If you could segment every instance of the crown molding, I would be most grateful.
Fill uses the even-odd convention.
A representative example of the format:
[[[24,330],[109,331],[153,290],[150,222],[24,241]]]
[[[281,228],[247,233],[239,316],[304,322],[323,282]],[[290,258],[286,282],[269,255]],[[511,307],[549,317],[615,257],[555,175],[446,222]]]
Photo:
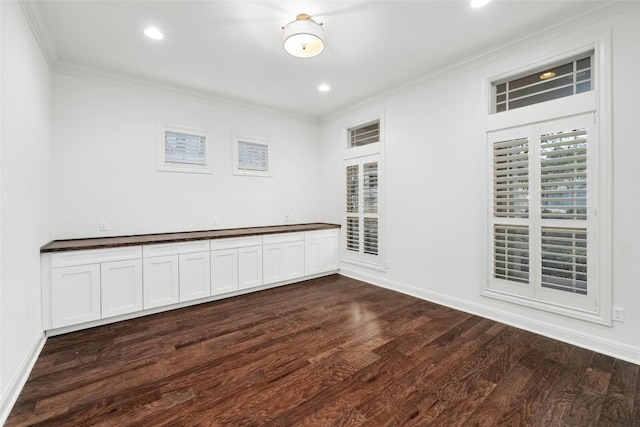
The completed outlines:
[[[50,70],[53,70],[59,59],[58,54],[46,25],[45,25],[40,8],[37,2],[24,0],[17,0],[36,40],[48,65]]]
[[[318,125],[317,118],[292,113],[235,99],[222,97],[210,92],[196,90],[186,87],[120,73],[114,73],[87,66],[65,61],[58,61],[54,66],[52,71],[56,73],[113,85],[159,94],[230,109],[281,118],[286,118],[306,122],[313,125]]]
[[[368,98],[322,117],[318,120],[321,125],[329,123],[346,114],[352,113],[377,103],[390,101],[410,94],[438,83],[521,51],[570,34],[631,10],[640,8],[640,2],[636,1],[621,0],[616,2],[603,4],[595,7],[566,21],[542,28],[521,38],[515,39],[481,52],[474,56],[429,73],[402,85],[380,93],[374,97]]]

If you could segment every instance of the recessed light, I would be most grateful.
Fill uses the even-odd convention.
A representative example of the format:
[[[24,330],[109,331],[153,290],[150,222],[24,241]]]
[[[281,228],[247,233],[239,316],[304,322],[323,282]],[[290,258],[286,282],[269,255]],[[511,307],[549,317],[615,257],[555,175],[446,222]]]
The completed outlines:
[[[165,37],[164,36],[160,31],[160,30],[154,27],[150,27],[144,30],[145,35],[152,39],[157,40],[161,40]]]
[[[548,71],[548,72],[543,73],[538,77],[542,80],[551,79],[549,78],[555,77],[556,73],[552,71]]]
[[[321,84],[318,88],[318,90],[322,92],[326,92],[330,90],[330,86],[326,84]]]
[[[479,8],[485,6],[491,0],[471,0],[470,5],[472,6],[470,7]]]

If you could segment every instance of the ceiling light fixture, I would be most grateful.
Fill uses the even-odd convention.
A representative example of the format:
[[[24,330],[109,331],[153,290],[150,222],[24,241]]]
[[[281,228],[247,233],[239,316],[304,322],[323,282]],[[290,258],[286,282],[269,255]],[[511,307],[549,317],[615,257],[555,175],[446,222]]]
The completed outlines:
[[[145,28],[144,32],[146,36],[152,39],[157,40],[161,40],[165,37],[164,36],[157,28],[153,27],[150,27],[146,29]]]
[[[308,58],[313,57],[321,53],[324,48],[324,35],[322,25],[317,23],[308,14],[298,14],[295,20],[283,27],[283,31],[284,49],[293,56],[303,58]]]
[[[471,0],[470,5],[472,6],[470,7],[479,8],[485,6],[491,0]]]
[[[326,92],[330,90],[330,86],[326,84],[321,84],[318,88],[319,91],[322,92]]]
[[[556,73],[552,71],[548,71],[548,72],[543,73],[538,77],[542,80],[551,79],[549,78],[555,77]]]

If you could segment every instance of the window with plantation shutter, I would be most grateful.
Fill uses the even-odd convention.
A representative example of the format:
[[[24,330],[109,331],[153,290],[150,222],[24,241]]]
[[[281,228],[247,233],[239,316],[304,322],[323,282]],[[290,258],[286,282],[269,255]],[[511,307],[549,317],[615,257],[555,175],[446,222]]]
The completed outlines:
[[[592,273],[592,260],[596,258],[598,250],[590,236],[596,235],[595,209],[591,204],[595,197],[596,164],[592,150],[597,146],[593,112],[582,115],[491,132],[488,136],[492,168],[491,215],[491,274],[488,287],[493,292],[524,297],[568,310],[596,313],[598,309],[599,284]]]
[[[233,143],[233,171],[234,175],[258,176],[271,176],[269,142],[267,138],[260,137],[249,135],[239,132],[234,132]]]
[[[207,173],[212,173],[211,148],[211,142],[207,131],[188,127],[160,122],[159,125],[160,135],[160,139],[158,147],[158,170],[165,171]]]
[[[345,161],[345,221],[344,225],[345,239],[345,258],[361,261],[367,263],[380,264],[379,195],[379,155],[375,155]]]

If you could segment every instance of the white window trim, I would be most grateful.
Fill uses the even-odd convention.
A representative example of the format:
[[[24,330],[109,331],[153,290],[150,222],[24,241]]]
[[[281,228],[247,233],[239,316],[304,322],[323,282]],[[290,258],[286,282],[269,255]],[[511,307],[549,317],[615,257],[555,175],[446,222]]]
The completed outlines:
[[[232,171],[233,175],[243,176],[266,177],[273,177],[272,154],[273,156],[271,144],[269,138],[251,133],[234,130],[232,138],[232,161],[233,167]],[[267,146],[268,164],[268,171],[261,171],[240,169],[238,160],[239,148],[239,141],[253,143]]]
[[[376,158],[378,166],[378,255],[358,254],[346,250],[346,204],[343,196],[341,239],[341,261],[350,264],[377,271],[387,271],[388,263],[385,256],[386,252],[385,247],[386,242],[385,225],[385,173],[384,150],[385,139],[384,110],[378,114],[367,116],[343,125],[344,131],[344,145],[341,188],[342,194],[344,189],[345,169],[347,165],[360,158],[366,163],[368,159]],[[368,124],[379,120],[379,142],[357,147],[350,147],[350,129]]]
[[[211,132],[208,128],[181,124],[162,120],[158,120],[157,131],[157,148],[156,159],[158,171],[169,172],[213,174],[213,162],[212,149],[213,145],[211,136]],[[180,165],[166,162],[165,151],[165,131],[171,131],[206,137],[205,154],[205,165]]]
[[[599,175],[596,181],[598,198],[596,205],[597,256],[595,268],[597,272],[595,279],[598,283],[598,305],[595,313],[589,313],[548,303],[547,302],[490,289],[487,282],[481,283],[481,295],[533,308],[608,326],[612,325],[612,296],[613,290],[612,255],[612,137],[611,60],[611,34],[609,30],[590,36],[590,42],[572,40],[560,42],[553,48],[517,59],[520,68],[513,67],[510,71],[486,78],[484,86],[487,118],[487,132],[511,127],[560,118],[585,112],[589,110],[588,104],[592,103],[597,124],[598,156]],[[571,57],[589,50],[594,50],[593,66],[595,70],[592,91],[543,103],[490,115],[493,100],[491,86],[492,82],[562,59]],[[490,222],[486,216],[483,222],[484,250],[490,262],[483,261],[483,272],[488,281],[492,273],[490,265],[492,258]],[[487,196],[486,215],[490,218],[492,210]],[[490,179],[490,169],[486,169],[486,178]],[[491,188],[490,184],[485,184],[485,188]]]

